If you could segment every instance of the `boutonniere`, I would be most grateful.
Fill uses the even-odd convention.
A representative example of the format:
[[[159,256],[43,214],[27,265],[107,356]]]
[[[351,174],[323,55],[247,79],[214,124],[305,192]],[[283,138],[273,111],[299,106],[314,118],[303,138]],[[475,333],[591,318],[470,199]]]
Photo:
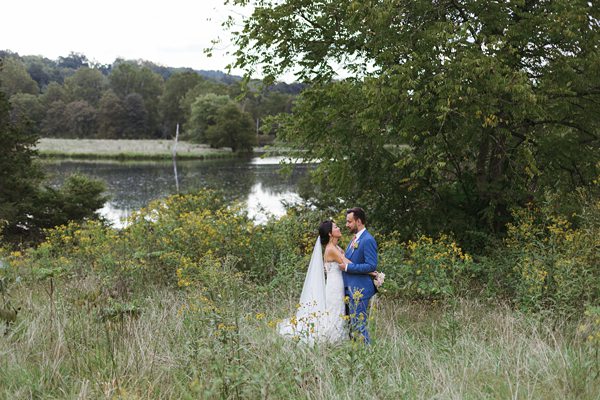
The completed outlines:
[[[352,246],[354,249],[357,249],[359,245],[358,240],[354,241],[354,242]]]

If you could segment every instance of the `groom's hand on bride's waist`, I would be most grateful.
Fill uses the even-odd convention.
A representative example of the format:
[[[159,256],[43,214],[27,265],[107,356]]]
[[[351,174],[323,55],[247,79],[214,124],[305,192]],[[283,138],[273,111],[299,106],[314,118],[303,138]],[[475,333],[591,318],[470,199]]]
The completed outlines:
[[[339,267],[341,271],[342,271],[346,272],[347,270],[347,264],[343,263],[341,263],[337,265],[339,266]]]

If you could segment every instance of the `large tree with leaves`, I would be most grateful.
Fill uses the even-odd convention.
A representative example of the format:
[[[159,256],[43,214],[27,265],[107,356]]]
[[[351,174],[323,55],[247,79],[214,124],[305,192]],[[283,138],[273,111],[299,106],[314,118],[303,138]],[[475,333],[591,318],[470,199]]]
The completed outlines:
[[[71,101],[80,101],[82,100],[93,106],[97,106],[100,99],[107,85],[107,80],[99,70],[83,67],[76,71],[73,75],[67,78],[64,86]]]
[[[17,231],[33,208],[33,203],[42,175],[40,169],[33,164],[32,157],[35,153],[35,145],[38,139],[36,135],[30,133],[26,126],[13,123],[11,116],[10,105],[4,93],[0,90],[0,147],[2,151],[0,158],[0,230],[5,230],[11,232]]]
[[[142,131],[136,131],[137,137],[158,137],[162,135],[159,125],[158,118],[158,111],[159,99],[163,89],[163,80],[161,76],[151,71],[149,68],[129,62],[122,61],[114,66],[109,79],[111,88],[123,101],[127,102],[132,99],[132,95],[139,95],[143,101],[144,107],[147,113],[147,119],[145,128],[146,132]]]
[[[2,152],[0,159],[0,238],[17,242],[39,240],[42,236],[43,229],[66,223],[70,220],[80,220],[97,217],[96,211],[104,204],[107,198],[101,194],[106,190],[102,182],[79,176],[70,177],[60,189],[45,188],[40,186],[44,175],[34,160],[36,154],[35,145],[39,137],[32,132],[29,121],[11,116],[11,106],[5,93],[0,90],[0,148]]]
[[[188,121],[185,126],[185,131],[184,138],[193,142],[200,143],[206,143],[207,139],[206,132],[209,127],[216,124],[216,117],[219,110],[232,101],[227,95],[219,95],[212,93],[208,93],[197,97],[191,105],[190,110],[190,116]]]
[[[98,218],[97,211],[106,201],[104,182],[77,175],[68,178],[62,187],[57,189],[41,186],[43,174],[40,168],[34,163],[35,147],[38,137],[30,132],[26,125],[12,122],[10,114],[10,105],[4,93],[0,91],[0,146],[3,152],[0,158],[0,237],[13,242],[36,241],[43,237],[43,230],[75,220],[79,221],[92,218]]]
[[[10,97],[9,101],[12,107],[11,116],[12,120],[19,124],[28,124],[28,128],[33,133],[39,134],[41,124],[45,116],[46,110],[43,103],[40,100],[40,96],[38,96],[26,93],[17,93]]]
[[[204,78],[200,77],[196,72],[188,71],[187,72],[179,73],[173,75],[165,82],[163,94],[161,95],[159,105],[159,110],[163,126],[163,132],[166,137],[175,135],[177,125],[183,126],[187,119],[188,111],[187,113],[183,101],[187,93],[200,83],[204,81]]]
[[[31,77],[27,71],[25,66],[17,57],[8,57],[4,60],[2,60],[2,67],[0,70],[0,89],[10,97],[11,96],[18,93],[37,94],[40,92],[36,82]]]
[[[600,9],[586,0],[521,0],[506,2],[471,0],[369,0],[361,1],[233,0],[237,4],[254,4],[254,10],[237,36],[237,65],[251,72],[260,67],[269,82],[286,71],[295,71],[297,77],[313,85],[303,93],[292,116],[284,118],[280,136],[306,150],[302,157],[321,160],[316,179],[334,199],[340,196],[349,204],[360,204],[374,211],[373,215],[390,227],[408,231],[450,229],[463,234],[470,228],[500,231],[512,206],[532,200],[546,189],[567,190],[590,183],[598,171],[600,137]],[[334,72],[342,70],[347,77],[336,81]]]
[[[252,152],[253,146],[257,145],[257,138],[253,128],[254,126],[252,118],[250,114],[244,111],[234,101],[230,101],[218,109],[214,116],[214,123],[206,128],[206,141],[213,147],[230,147],[233,152]]]

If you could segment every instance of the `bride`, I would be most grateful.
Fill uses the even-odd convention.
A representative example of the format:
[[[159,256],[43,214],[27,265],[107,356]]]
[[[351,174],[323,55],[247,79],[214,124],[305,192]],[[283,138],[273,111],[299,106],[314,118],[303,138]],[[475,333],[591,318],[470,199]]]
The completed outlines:
[[[285,336],[289,336],[312,345],[315,341],[332,343],[341,341],[348,337],[347,326],[345,319],[344,286],[342,274],[337,265],[350,262],[344,255],[343,250],[338,246],[338,242],[342,235],[339,227],[333,221],[323,221],[319,227],[319,237],[316,242],[304,283],[296,316],[281,322],[278,326],[279,333]],[[322,252],[322,246],[325,246],[325,253]],[[328,276],[325,282],[325,272]]]

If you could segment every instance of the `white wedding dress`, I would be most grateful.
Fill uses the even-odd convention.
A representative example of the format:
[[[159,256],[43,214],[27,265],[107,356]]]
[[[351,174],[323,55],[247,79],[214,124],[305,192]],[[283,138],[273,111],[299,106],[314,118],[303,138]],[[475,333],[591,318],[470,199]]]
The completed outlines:
[[[338,342],[343,340],[348,337],[347,329],[347,324],[345,320],[344,285],[342,274],[337,262],[326,262],[324,265],[327,276],[325,291],[326,301],[325,318],[323,324],[323,332],[324,336],[328,342]]]
[[[348,337],[347,326],[345,319],[344,290],[343,278],[337,262],[323,263],[321,244],[319,239],[317,239],[306,276],[296,316],[285,320],[278,325],[279,334],[310,344],[317,342],[322,343],[333,343],[342,341]],[[325,283],[325,271],[328,275]]]

